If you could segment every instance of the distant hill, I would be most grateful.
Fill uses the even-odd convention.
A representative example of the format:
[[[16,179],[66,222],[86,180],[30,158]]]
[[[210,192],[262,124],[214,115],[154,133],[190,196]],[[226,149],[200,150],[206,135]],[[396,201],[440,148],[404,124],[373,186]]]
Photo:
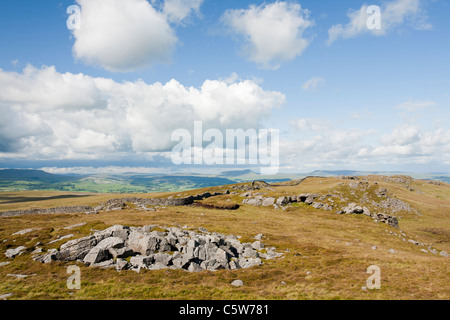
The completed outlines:
[[[424,179],[427,180],[432,180],[441,181],[447,183],[449,183],[450,185],[450,177],[448,176],[435,176],[429,179]]]
[[[109,193],[136,193],[157,192],[187,190],[208,187],[231,184],[237,183],[236,181],[223,177],[211,176],[183,175],[132,175],[128,174],[118,175],[65,175],[53,174],[40,170],[6,169],[0,170],[0,191],[53,190],[57,191],[78,192]]]
[[[0,181],[25,181],[47,183],[54,183],[71,181],[80,179],[80,176],[76,175],[60,175],[48,173],[44,171],[40,170],[34,170],[12,169],[2,169],[0,172]]]
[[[331,176],[348,175],[346,176],[354,175],[358,175],[377,174],[381,172],[365,172],[353,170],[316,170],[314,171],[309,173],[308,175],[315,176]]]
[[[0,191],[50,190],[72,192],[113,193],[139,193],[176,191],[196,189],[237,183],[256,180],[263,180],[269,183],[274,183],[300,179],[306,176],[316,176],[329,177],[343,175],[363,176],[373,174],[391,175],[405,174],[419,179],[436,180],[450,183],[450,175],[420,174],[385,172],[368,172],[352,170],[317,170],[307,174],[279,174],[272,176],[261,176],[250,170],[237,170],[227,171],[214,175],[189,174],[169,175],[157,175],[149,174],[141,175],[133,173],[108,175],[104,174],[79,175],[71,174],[52,174],[41,170],[7,169],[0,169]]]
[[[145,187],[153,189],[163,186],[167,185],[174,186],[179,186],[179,189],[199,188],[232,184],[236,183],[236,181],[230,180],[225,178],[215,177],[188,176],[161,176],[149,178],[136,176],[131,179],[130,183],[131,185]]]
[[[232,171],[225,171],[221,173],[220,172],[220,176],[225,177],[236,177],[248,174],[253,174],[255,173],[251,170],[234,170]]]

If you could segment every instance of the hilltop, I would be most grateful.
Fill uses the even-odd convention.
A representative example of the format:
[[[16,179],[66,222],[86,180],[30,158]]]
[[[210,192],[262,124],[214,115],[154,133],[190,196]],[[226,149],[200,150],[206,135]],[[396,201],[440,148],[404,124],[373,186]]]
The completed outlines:
[[[0,217],[0,294],[13,293],[12,299],[109,299],[114,298],[131,299],[449,299],[448,254],[450,250],[450,185],[443,182],[416,179],[406,176],[384,176],[380,175],[348,176],[336,177],[311,177],[285,183],[242,182],[179,192],[121,194],[73,193],[48,191],[6,192],[0,193],[0,212],[11,210],[23,212],[32,209],[45,211],[28,211],[26,215]],[[147,226],[161,236],[167,236],[167,230],[182,230],[195,237],[198,232],[221,235],[226,239],[235,237],[245,246],[261,239],[262,243],[282,254],[280,258],[263,260],[263,264],[241,269],[191,272],[174,268],[151,270],[144,265],[138,274],[131,270],[116,271],[115,267],[106,269],[51,258],[52,248],[60,252],[68,241],[90,236],[116,225],[138,228]],[[67,290],[67,266],[75,263],[81,267],[82,285],[80,290]],[[367,290],[367,267],[377,265],[381,270],[381,290]],[[54,209],[63,207],[79,207],[78,212],[64,213]],[[49,253],[49,263],[42,263],[35,257]],[[21,248],[12,260],[3,253]],[[238,278],[245,286],[235,287],[230,284]],[[10,275],[27,275],[18,279]]]

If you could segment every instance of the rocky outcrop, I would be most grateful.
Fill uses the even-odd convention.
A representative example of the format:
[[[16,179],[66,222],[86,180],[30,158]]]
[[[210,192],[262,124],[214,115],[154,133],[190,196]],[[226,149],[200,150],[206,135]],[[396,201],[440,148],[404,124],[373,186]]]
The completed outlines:
[[[385,182],[389,182],[403,184],[410,183],[414,181],[415,179],[411,177],[407,176],[392,176],[390,177],[386,177],[383,179]]]
[[[379,208],[388,210],[392,212],[393,213],[395,213],[399,211],[405,211],[410,213],[414,213],[418,215],[420,215],[420,214],[417,210],[413,208],[408,204],[398,199],[389,197],[390,196],[386,196],[386,199],[379,202],[373,202],[373,205]]]
[[[393,227],[397,228],[399,227],[397,218],[386,214],[384,213],[378,213],[372,214],[368,208],[366,207],[359,206],[355,203],[352,203],[342,209],[337,211],[338,214],[363,214],[373,218],[376,222],[380,222],[385,223]]]
[[[284,208],[293,203],[304,203],[313,207],[313,208],[328,211],[332,211],[335,207],[334,205],[324,202],[327,198],[333,197],[330,195],[323,195],[312,193],[306,193],[298,195],[275,197],[265,197],[261,195],[253,196],[252,193],[243,194],[246,198],[241,202],[244,204],[267,207],[272,206],[277,209],[280,208]],[[373,213],[365,206],[361,206],[355,203],[350,203],[347,206],[337,210],[336,213],[341,214],[363,214],[371,217],[378,222],[382,222],[394,227],[398,228],[398,220],[396,217],[383,213]],[[394,207],[398,210],[413,210],[411,207],[398,199],[388,198],[386,203],[377,204],[380,208],[387,207]],[[364,182],[352,182],[349,184],[355,184],[354,188],[364,187],[366,186]],[[387,190],[381,187],[379,191],[380,196],[384,196],[387,194]]]
[[[26,215],[45,214],[58,214],[71,213],[90,212],[94,209],[90,206],[72,206],[70,207],[61,207],[42,209],[34,209],[20,210],[16,210],[6,211],[0,212],[0,217],[9,217]]]
[[[101,205],[94,209],[98,211],[104,210],[109,211],[121,210],[126,208],[128,204],[133,204],[135,208],[147,211],[154,211],[154,208],[147,208],[147,206],[183,206],[190,205],[194,203],[194,201],[201,200],[212,197],[226,194],[230,194],[228,190],[223,193],[219,193],[217,192],[213,193],[207,192],[193,196],[184,197],[178,198],[136,198],[138,197],[119,198],[111,199],[101,204]]]
[[[190,196],[191,197],[177,198],[119,198],[111,199],[100,205],[98,209],[109,211],[117,209],[121,209],[125,208],[127,203],[131,203],[137,206],[182,206],[192,204],[194,201],[194,197]]]
[[[341,175],[336,178],[347,180],[358,180],[360,179],[356,176],[349,176]]]
[[[351,203],[346,207],[345,207],[337,212],[339,214],[364,214],[369,216],[371,215],[370,212],[368,208],[359,206],[355,203]]]
[[[272,189],[270,184],[269,184],[264,181],[254,181],[251,183],[247,183],[243,184],[233,185],[231,188],[235,190],[244,191],[259,190],[263,189],[268,190],[275,190],[273,189]]]
[[[174,269],[181,269],[192,272],[207,270],[214,271],[222,269],[232,269],[248,268],[262,264],[264,260],[277,258],[284,255],[276,252],[275,248],[265,246],[260,240],[253,243],[241,243],[236,236],[216,233],[210,233],[203,229],[196,232],[174,227],[163,229],[159,227],[157,232],[154,226],[147,226],[140,228],[128,227],[117,225],[101,231],[97,231],[93,235],[70,241],[62,245],[59,250],[52,250],[41,255],[34,255],[33,260],[46,263],[56,260],[65,261],[80,260],[87,265],[105,268],[115,267],[118,271],[126,269],[137,271],[144,269],[154,270],[167,268]]]
[[[259,195],[254,196],[250,193],[245,193],[247,194],[242,195],[246,197],[241,203],[256,206],[262,206],[266,207],[273,206],[276,208],[282,207],[292,203],[302,202],[310,205],[314,203],[314,200],[318,198],[321,195],[310,193],[290,196],[270,197],[266,197]]]

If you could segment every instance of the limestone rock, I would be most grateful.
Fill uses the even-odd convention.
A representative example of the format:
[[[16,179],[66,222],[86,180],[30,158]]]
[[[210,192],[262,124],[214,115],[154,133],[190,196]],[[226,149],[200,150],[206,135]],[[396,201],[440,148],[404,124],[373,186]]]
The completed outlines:
[[[116,258],[116,262],[115,266],[117,271],[121,271],[126,269],[128,266],[128,262],[126,260],[119,258],[117,260]]]
[[[265,198],[262,202],[262,206],[266,207],[268,206],[272,206],[275,202],[276,201],[275,198],[271,197],[267,198]]]
[[[288,197],[283,196],[278,198],[277,197],[276,204],[279,206],[284,206],[288,204],[289,204],[289,200]]]
[[[262,264],[262,262],[260,258],[243,258],[239,260],[239,264],[241,268],[249,268],[254,266],[258,266]]]
[[[6,300],[14,295],[13,293],[10,293],[6,294],[0,295],[0,300]]]
[[[154,262],[154,255],[147,256],[143,256],[142,255],[138,256],[135,256],[130,259],[130,265],[141,268],[146,268]]]
[[[244,284],[242,280],[233,280],[235,281],[231,282],[231,285],[238,287],[244,286]]]
[[[94,248],[90,250],[84,258],[83,261],[85,264],[90,265],[102,262],[103,261],[108,260],[111,256],[108,250],[100,247],[94,247]]]
[[[113,249],[118,249],[123,248],[125,244],[125,240],[121,238],[113,236],[105,239],[98,243],[96,246],[98,248],[106,250]]]
[[[33,231],[35,230],[33,229],[24,229],[12,234],[13,236],[16,235],[24,235]]]
[[[256,250],[260,250],[264,249],[265,246],[263,246],[265,245],[260,242],[262,241],[254,241],[256,242],[252,243],[252,248]]]
[[[27,248],[23,246],[20,246],[14,249],[8,249],[5,253],[5,254],[7,257],[12,259],[19,255],[23,254]]]
[[[254,237],[255,240],[259,240],[259,241],[263,239],[264,235],[263,234],[259,234]]]

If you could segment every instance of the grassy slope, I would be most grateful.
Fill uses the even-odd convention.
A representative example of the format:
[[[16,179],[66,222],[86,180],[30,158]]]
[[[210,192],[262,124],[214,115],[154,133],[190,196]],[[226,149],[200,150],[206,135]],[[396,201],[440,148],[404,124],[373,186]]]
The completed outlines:
[[[61,235],[73,233],[77,237],[89,234],[90,229],[102,229],[115,224],[138,226],[149,224],[190,226],[194,228],[203,227],[213,231],[243,236],[242,241],[246,242],[259,233],[266,235],[263,243],[277,247],[278,251],[289,249],[284,258],[266,263],[259,267],[244,270],[192,273],[174,270],[144,271],[139,274],[129,271],[120,272],[80,266],[82,271],[82,289],[71,291],[66,288],[67,275],[66,268],[70,263],[55,262],[45,265],[32,261],[29,252],[12,260],[11,264],[0,267],[0,294],[12,292],[16,299],[268,299],[450,299],[449,258],[422,253],[420,248],[388,233],[399,231],[384,224],[376,224],[369,217],[353,215],[339,215],[302,205],[284,211],[243,205],[238,210],[230,211],[215,210],[198,207],[177,207],[160,209],[156,212],[143,212],[133,210],[95,215],[74,214],[64,215],[26,216],[0,219],[0,253],[10,247],[24,245],[31,248],[38,240],[45,243]],[[400,222],[400,229],[418,241],[432,243],[436,249],[450,251],[450,185],[435,186],[419,180],[410,184],[412,188],[422,190],[422,195],[407,190],[403,184],[385,182],[379,177],[371,177],[398,197],[421,211],[422,215],[404,215]],[[5,198],[0,199],[0,210],[22,208],[85,204],[92,205],[118,195],[90,195],[86,197],[3,204]],[[296,187],[280,187],[268,194],[297,194],[305,192],[317,192],[324,193],[344,180],[332,178],[308,179]],[[364,291],[360,288],[366,285],[366,268],[371,265],[378,265],[381,269],[381,290]],[[55,192],[1,193],[1,197],[55,196],[62,194]],[[15,232],[26,228],[41,229],[22,236],[10,236]],[[241,202],[239,195],[220,196],[221,201]],[[25,279],[17,279],[6,276],[11,273],[36,274]],[[245,287],[235,288],[229,284],[235,279],[243,279]],[[180,193],[183,196],[209,190],[223,190],[218,187]],[[62,228],[86,221],[86,226],[68,230]],[[393,255],[387,251],[393,247],[398,253]],[[4,255],[0,254],[0,263],[8,260]],[[47,248],[57,247],[62,243],[57,243]],[[377,250],[370,249],[375,245]]]

